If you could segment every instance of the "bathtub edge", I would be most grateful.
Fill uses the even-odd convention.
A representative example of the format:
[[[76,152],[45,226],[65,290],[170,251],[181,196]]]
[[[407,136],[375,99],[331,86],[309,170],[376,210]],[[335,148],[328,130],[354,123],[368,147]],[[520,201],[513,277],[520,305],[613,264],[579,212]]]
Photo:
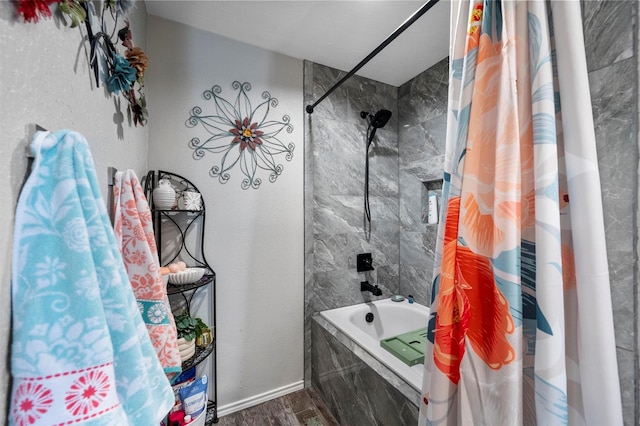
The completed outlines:
[[[410,402],[418,408],[421,397],[420,392],[417,391],[401,377],[378,360],[365,349],[346,335],[318,313],[312,318],[316,323],[331,335],[339,342],[346,347],[363,362],[375,371],[379,375],[397,390]]]

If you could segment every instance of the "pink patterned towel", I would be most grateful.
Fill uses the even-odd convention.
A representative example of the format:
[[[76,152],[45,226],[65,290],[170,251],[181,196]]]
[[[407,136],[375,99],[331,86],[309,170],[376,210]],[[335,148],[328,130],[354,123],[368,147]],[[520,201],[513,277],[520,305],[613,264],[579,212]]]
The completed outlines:
[[[135,172],[129,170],[122,172],[117,172],[114,181],[114,225],[116,237],[139,308],[157,354],[165,372],[170,378],[181,372],[181,361],[178,348],[176,327],[160,271],[150,209]]]

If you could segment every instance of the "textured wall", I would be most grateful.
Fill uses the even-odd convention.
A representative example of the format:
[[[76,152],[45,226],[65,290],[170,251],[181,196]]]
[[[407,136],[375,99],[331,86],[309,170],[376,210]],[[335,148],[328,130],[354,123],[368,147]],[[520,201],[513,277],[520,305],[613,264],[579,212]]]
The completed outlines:
[[[189,179],[201,190],[207,211],[203,252],[217,274],[217,317],[218,383],[220,416],[235,411],[247,403],[261,403],[260,398],[274,397],[303,386],[303,154],[302,61],[150,15],[149,20],[149,54],[164,66],[148,71],[150,122],[149,167],[174,172]],[[263,101],[262,94],[266,90],[279,101],[270,110],[266,120],[279,120],[286,114],[290,116],[294,132],[281,131],[280,138],[284,144],[295,143],[293,161],[286,161],[282,155],[273,157],[285,168],[275,183],[270,183],[266,172],[259,170],[262,183],[259,189],[242,189],[240,164],[231,169],[229,181],[225,184],[209,176],[209,169],[221,158],[209,152],[197,162],[187,144],[194,137],[205,138],[209,135],[202,127],[188,128],[185,124],[192,108],[198,104],[205,114],[216,115],[213,101],[203,100],[202,93],[218,84],[221,89],[220,97],[234,102],[238,92],[231,87],[233,80],[250,83],[253,87],[247,93],[254,109]],[[200,292],[196,295],[196,314],[205,316],[206,306],[199,310],[207,295]],[[261,119],[264,108],[254,117]]]
[[[0,6],[0,112],[0,175],[3,184],[0,188],[0,248],[0,358],[2,362],[0,373],[0,424],[4,424],[7,407],[9,371],[8,361],[10,314],[10,296],[11,256],[14,211],[27,167],[26,150],[33,132],[33,125],[37,123],[50,130],[69,128],[81,132],[89,141],[104,195],[107,189],[106,178],[108,166],[134,169],[138,174],[146,172],[148,129],[131,127],[126,122],[126,104],[123,99],[121,110],[125,115],[125,121],[121,130],[114,122],[117,98],[107,96],[103,87],[95,88],[92,74],[89,69],[82,30],[68,28],[56,19],[27,24],[15,19],[13,2],[1,1]],[[137,8],[129,15],[135,44],[144,48],[146,44],[146,10],[143,2],[139,2]]]

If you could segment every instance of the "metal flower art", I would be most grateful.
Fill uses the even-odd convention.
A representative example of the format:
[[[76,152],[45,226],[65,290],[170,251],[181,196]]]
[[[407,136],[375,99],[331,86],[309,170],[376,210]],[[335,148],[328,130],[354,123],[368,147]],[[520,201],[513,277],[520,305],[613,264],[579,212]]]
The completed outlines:
[[[54,3],[58,5],[58,10],[63,17],[64,24],[74,28],[84,23],[86,28],[86,41],[90,50],[89,57],[89,65],[93,71],[97,88],[103,79],[110,94],[121,94],[129,103],[128,112],[130,120],[135,125],[144,126],[148,118],[145,95],[142,90],[144,86],[144,73],[147,67],[148,58],[142,49],[134,46],[128,20],[124,19],[124,25],[117,33],[117,38],[114,38],[121,19],[135,6],[135,0],[103,0],[101,12],[96,11],[91,0],[14,0],[18,15],[22,16],[26,22],[38,22],[40,18],[52,18],[50,6]],[[116,44],[119,39],[126,50],[124,55],[119,53]],[[100,26],[95,25],[96,16],[100,18]],[[120,101],[116,101],[118,115]],[[111,15],[111,19],[105,20],[105,15]],[[112,22],[111,26],[105,23]]]
[[[283,130],[290,134],[293,130],[289,115],[283,115],[281,121],[269,119],[270,109],[278,106],[278,100],[266,91],[262,92],[262,101],[254,109],[248,93],[251,89],[251,83],[234,81],[231,88],[238,91],[234,101],[230,102],[219,95],[222,91],[220,86],[214,85],[211,90],[204,91],[202,97],[206,100],[212,100],[215,110],[211,115],[205,115],[199,106],[193,107],[185,126],[192,128],[201,125],[210,136],[203,140],[197,137],[192,138],[189,143],[189,147],[194,150],[193,159],[200,160],[208,152],[219,155],[220,163],[211,167],[209,174],[224,184],[230,179],[230,171],[237,163],[245,177],[240,184],[243,189],[260,187],[262,180],[257,174],[260,169],[269,172],[269,182],[275,182],[283,170],[283,166],[277,163],[274,157],[284,153],[286,161],[291,161],[295,146],[292,142],[286,145],[280,140]]]

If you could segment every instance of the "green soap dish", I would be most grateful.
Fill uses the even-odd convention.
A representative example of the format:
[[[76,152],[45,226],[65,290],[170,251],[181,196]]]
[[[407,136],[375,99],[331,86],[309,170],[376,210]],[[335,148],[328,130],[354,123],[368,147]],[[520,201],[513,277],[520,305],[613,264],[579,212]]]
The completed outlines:
[[[381,340],[379,345],[409,366],[412,366],[424,362],[424,352],[426,347],[427,333],[427,327],[419,329],[393,337]]]

